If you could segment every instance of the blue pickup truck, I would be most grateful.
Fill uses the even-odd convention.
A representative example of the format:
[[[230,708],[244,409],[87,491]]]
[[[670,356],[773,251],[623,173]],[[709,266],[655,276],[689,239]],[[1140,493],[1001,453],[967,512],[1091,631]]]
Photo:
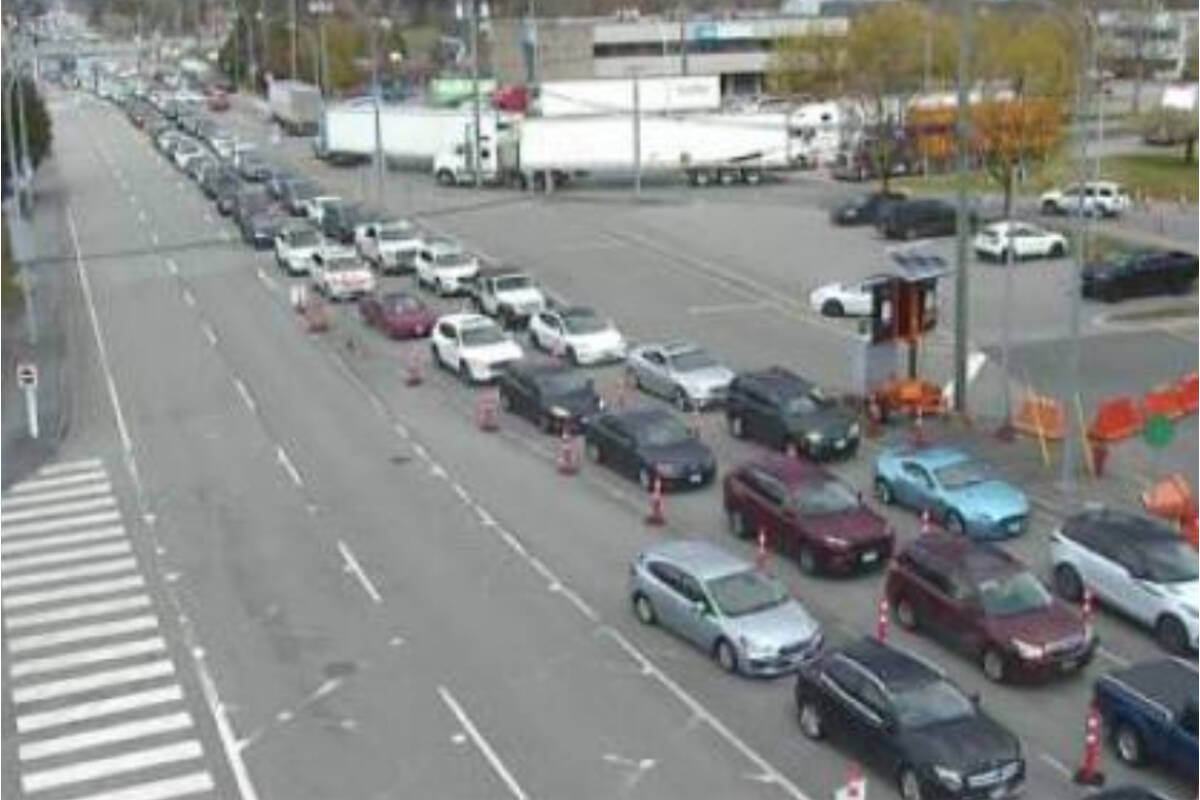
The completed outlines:
[[[1196,781],[1200,756],[1197,737],[1197,713],[1200,678],[1195,665],[1177,658],[1167,658],[1137,664],[1097,679],[1094,689],[1094,698],[1118,756],[1122,761],[1135,766],[1155,762],[1192,781]]]

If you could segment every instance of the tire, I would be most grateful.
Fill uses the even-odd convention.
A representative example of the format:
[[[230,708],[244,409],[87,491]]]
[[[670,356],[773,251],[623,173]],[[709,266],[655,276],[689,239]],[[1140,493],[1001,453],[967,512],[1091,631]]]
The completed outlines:
[[[805,700],[800,703],[798,711],[798,718],[800,730],[808,739],[816,741],[824,738],[825,732],[820,711],[812,701]]]
[[[1003,654],[993,648],[988,647],[982,654],[981,659],[981,664],[984,674],[991,682],[999,684],[1005,682],[1007,678],[1007,666]]]
[[[1041,213],[1045,215],[1052,215],[1059,212],[1057,205],[1052,201],[1046,201],[1041,204]]]
[[[1112,739],[1114,748],[1119,759],[1123,762],[1132,766],[1141,766],[1146,762],[1145,749],[1141,734],[1132,725],[1122,722],[1117,725],[1113,733]]]
[[[737,674],[739,670],[737,654],[733,646],[727,639],[721,638],[716,643],[714,647],[714,658],[724,671],[730,674]]]
[[[513,410],[513,401],[511,396],[507,392],[502,391],[498,392],[499,398],[499,402],[501,409],[511,414]]]
[[[743,417],[735,414],[728,417],[728,424],[731,435],[735,438],[743,440],[746,436]]]
[[[956,511],[951,510],[947,512],[945,519],[945,524],[947,531],[965,536],[967,532],[966,524],[962,516]]]
[[[443,169],[438,171],[435,177],[438,185],[445,187],[450,187],[455,185],[456,183],[455,177],[451,171],[447,169]]]
[[[568,347],[565,354],[566,358],[572,365],[577,367],[581,365],[577,353],[573,347]]]
[[[1155,637],[1163,649],[1175,655],[1185,655],[1189,648],[1189,639],[1187,631],[1182,622],[1173,616],[1165,615],[1160,618],[1155,626]]]
[[[903,800],[923,800],[924,797],[920,779],[916,773],[911,767],[906,766],[901,769],[897,779],[897,786],[900,795]]]
[[[460,378],[464,383],[469,384],[473,382],[468,368],[465,361],[460,361],[457,372]]]
[[[821,310],[822,315],[830,317],[843,317],[846,313],[843,305],[840,301],[834,300],[828,300],[823,303]]]
[[[548,412],[540,415],[538,422],[538,424],[541,431],[547,434],[553,433],[554,427],[553,417]]]
[[[915,229],[911,227],[909,227],[904,230],[903,237],[905,241],[911,241],[917,238],[917,233]]]
[[[890,485],[884,478],[876,478],[874,482],[875,495],[881,504],[886,505],[891,505],[895,503],[895,497]]]
[[[751,535],[743,513],[735,509],[731,509],[727,513],[728,522],[731,534],[740,539],[747,539]]]
[[[657,622],[656,614],[650,601],[642,594],[639,592],[634,594],[633,599],[633,606],[635,615],[642,624],[648,626],[653,625]]]
[[[1079,574],[1074,567],[1067,564],[1058,564],[1053,571],[1053,581],[1055,592],[1063,599],[1073,603],[1078,603],[1082,601],[1084,593],[1084,584]]]
[[[797,557],[798,563],[802,571],[808,575],[816,575],[819,571],[819,563],[813,550],[810,546],[805,545],[800,548]]]
[[[680,388],[676,390],[674,398],[674,406],[681,412],[687,412],[692,409],[692,405],[687,393],[682,389]]]
[[[442,358],[438,349],[432,342],[430,346],[431,354],[431,358],[434,364],[440,368],[444,369],[448,367]]]
[[[915,609],[910,601],[906,598],[902,596],[896,599],[894,609],[895,616],[898,623],[907,630],[914,631],[918,629],[920,625]]]
[[[1060,258],[1066,255],[1066,248],[1060,243],[1056,243],[1049,249],[1049,257],[1054,258]]]

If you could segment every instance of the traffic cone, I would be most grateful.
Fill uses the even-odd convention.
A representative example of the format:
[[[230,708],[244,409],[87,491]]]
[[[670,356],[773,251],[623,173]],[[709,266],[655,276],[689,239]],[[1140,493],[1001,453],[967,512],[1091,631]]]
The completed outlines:
[[[1083,591],[1081,607],[1081,612],[1082,620],[1085,625],[1090,625],[1094,612],[1094,598],[1091,591],[1085,587]]]
[[[835,791],[834,800],[866,800],[866,780],[857,762],[851,762],[847,768],[846,780],[843,786]]]
[[[929,534],[934,532],[934,527],[931,514],[928,509],[924,509],[921,513],[921,535]]]
[[[1094,703],[1089,706],[1086,724],[1084,749],[1080,765],[1073,777],[1075,783],[1088,786],[1102,786],[1105,781],[1105,775],[1099,770],[1101,719],[1098,707]]]
[[[915,412],[911,434],[911,444],[915,447],[924,447],[927,443],[923,423],[923,409],[918,405]]]
[[[767,546],[767,535],[765,527],[760,527],[757,534],[756,567],[761,571],[766,569],[768,555]]]
[[[566,426],[564,426],[561,436],[557,460],[557,472],[562,475],[575,475],[579,469],[579,464],[573,441]]]
[[[411,350],[406,360],[404,381],[406,386],[415,387],[423,383],[423,373],[420,354],[415,350]]]
[[[653,526],[662,526],[666,524],[665,507],[665,502],[663,492],[662,479],[656,474],[654,478],[650,499],[650,505],[649,512],[645,519],[646,524]]]
[[[476,419],[479,429],[486,432],[494,432],[499,428],[498,411],[498,404],[493,392],[486,392],[479,395],[476,405]]]
[[[789,440],[785,446],[785,453],[788,458],[793,458],[793,459],[798,457],[798,451],[795,443]]]
[[[889,618],[889,604],[886,596],[881,596],[878,603],[877,615],[876,636],[877,640],[885,644],[888,636]]]

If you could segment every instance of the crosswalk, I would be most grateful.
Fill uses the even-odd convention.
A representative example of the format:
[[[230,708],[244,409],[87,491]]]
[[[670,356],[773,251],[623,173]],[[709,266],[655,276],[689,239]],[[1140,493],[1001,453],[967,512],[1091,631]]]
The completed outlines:
[[[9,489],[0,500],[0,588],[7,671],[5,684],[15,716],[15,753],[21,796],[30,800],[165,800],[216,797],[216,789],[189,706],[102,460],[87,459],[50,465]]]

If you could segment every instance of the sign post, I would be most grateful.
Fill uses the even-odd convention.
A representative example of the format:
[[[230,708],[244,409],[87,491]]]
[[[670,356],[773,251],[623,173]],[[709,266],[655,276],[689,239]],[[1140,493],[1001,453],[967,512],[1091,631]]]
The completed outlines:
[[[30,437],[34,439],[39,438],[39,425],[37,399],[38,370],[35,364],[28,362],[22,362],[17,364],[17,383],[24,390],[28,428]]]

